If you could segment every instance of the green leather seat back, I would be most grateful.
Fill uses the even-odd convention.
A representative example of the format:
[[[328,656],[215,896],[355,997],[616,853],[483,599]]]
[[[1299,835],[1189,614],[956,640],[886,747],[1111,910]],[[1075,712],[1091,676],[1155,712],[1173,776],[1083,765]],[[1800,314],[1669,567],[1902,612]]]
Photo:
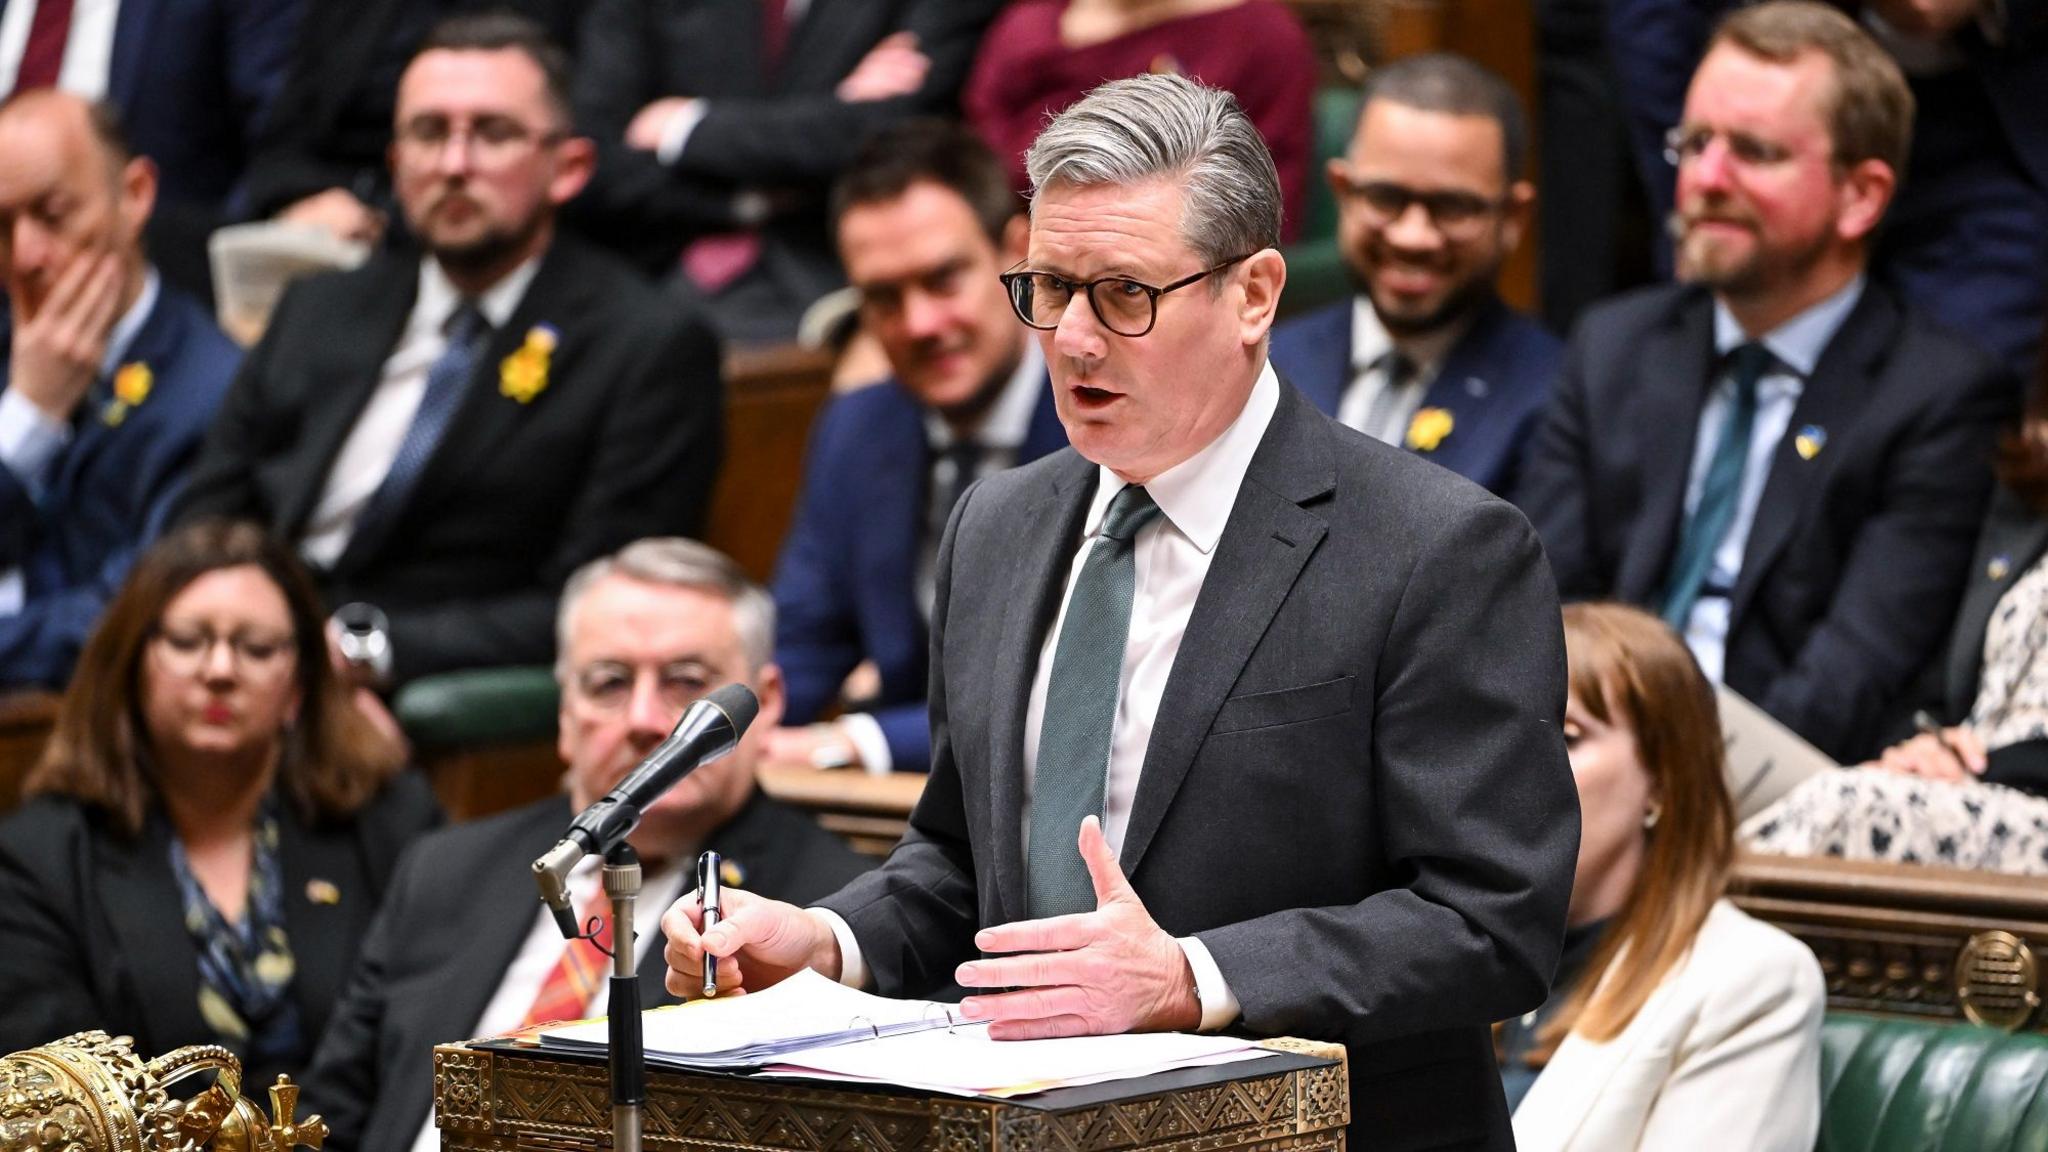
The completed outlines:
[[[1344,298],[1353,291],[1336,242],[1338,205],[1324,175],[1325,161],[1343,155],[1348,147],[1359,113],[1360,94],[1355,88],[1332,86],[1318,90],[1313,107],[1315,146],[1307,178],[1306,216],[1296,243],[1284,250],[1289,276],[1280,307],[1282,316],[1292,316]]]
[[[1834,1012],[1824,1022],[1822,1072],[1823,1104],[1819,1152],[2048,1152],[2048,1035],[2010,1035],[1975,1026],[1894,1020]]]
[[[400,691],[394,703],[393,713],[410,740],[423,751],[553,741],[555,734],[559,695],[550,669],[544,666],[463,670],[420,678]]]

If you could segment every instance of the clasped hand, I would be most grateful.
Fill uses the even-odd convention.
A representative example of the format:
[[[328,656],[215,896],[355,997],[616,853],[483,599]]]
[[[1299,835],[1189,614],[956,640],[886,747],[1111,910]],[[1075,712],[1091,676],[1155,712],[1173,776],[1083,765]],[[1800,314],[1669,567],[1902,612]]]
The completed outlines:
[[[1077,843],[1095,886],[1096,911],[1001,925],[978,932],[974,944],[989,956],[959,965],[955,978],[967,989],[1008,989],[969,996],[961,1005],[967,1019],[990,1021],[990,1035],[1001,1040],[1197,1028],[1201,1013],[1188,960],[1179,943],[1155,923],[1123,874],[1094,816],[1082,822]],[[836,938],[822,919],[790,904],[731,889],[723,894],[724,918],[708,932],[702,931],[702,907],[694,891],[676,902],[663,917],[668,991],[683,998],[700,995],[706,956],[714,962],[720,995],[764,989],[807,967],[838,979],[842,962]]]

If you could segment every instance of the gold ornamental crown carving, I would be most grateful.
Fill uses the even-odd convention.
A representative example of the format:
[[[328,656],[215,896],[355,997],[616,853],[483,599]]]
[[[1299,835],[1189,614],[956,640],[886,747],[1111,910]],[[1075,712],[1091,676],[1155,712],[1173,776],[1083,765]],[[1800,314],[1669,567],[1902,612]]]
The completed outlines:
[[[317,1116],[295,1120],[297,1089],[283,1076],[270,1088],[271,1116],[240,1095],[241,1066],[232,1051],[213,1045],[187,1046],[146,1061],[134,1052],[131,1038],[90,1030],[0,1059],[0,1152],[286,1152],[295,1146],[321,1149],[327,1129]],[[213,1084],[188,1099],[173,1098],[169,1089],[187,1077],[214,1072]]]

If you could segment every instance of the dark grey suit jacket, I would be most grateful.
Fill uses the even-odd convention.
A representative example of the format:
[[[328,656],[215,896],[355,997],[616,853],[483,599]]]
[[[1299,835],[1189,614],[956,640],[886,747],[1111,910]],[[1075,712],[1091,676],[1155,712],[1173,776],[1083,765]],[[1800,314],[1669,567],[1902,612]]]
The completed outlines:
[[[327,1147],[338,1152],[402,1152],[411,1146],[433,1103],[433,1045],[469,1038],[532,928],[539,905],[530,863],[556,843],[574,814],[563,797],[552,797],[507,813],[455,826],[423,840],[401,861],[380,914],[371,925],[358,962],[305,1077],[306,1111],[320,1112],[332,1129]],[[807,817],[757,792],[706,844],[743,871],[742,888],[774,898],[803,902],[836,888],[866,868],[869,862]],[[667,970],[657,955],[637,968],[643,1005],[674,1003],[663,987]]]
[[[1360,1148],[1513,1147],[1488,1025],[1543,1001],[1558,956],[1578,837],[1577,802],[1560,735],[1566,674],[1557,598],[1534,531],[1515,509],[1448,471],[1335,424],[1284,384],[1279,408],[1250,465],[1196,603],[1158,711],[1120,858],[1138,894],[1165,931],[1202,939],[1240,1003],[1246,1031],[1344,1042],[1351,1052],[1353,1136]],[[943,986],[972,951],[974,929],[1025,918],[1023,725],[1036,652],[1055,613],[1097,474],[1093,464],[1068,450],[979,482],[957,508],[942,549],[933,625],[932,776],[905,838],[883,867],[823,902],[848,920],[881,992],[916,995]]]

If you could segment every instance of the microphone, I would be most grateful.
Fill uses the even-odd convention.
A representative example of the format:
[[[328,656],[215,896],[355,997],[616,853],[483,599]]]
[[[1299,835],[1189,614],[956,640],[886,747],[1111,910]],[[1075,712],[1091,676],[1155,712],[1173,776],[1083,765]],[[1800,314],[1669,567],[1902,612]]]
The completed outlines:
[[[759,700],[746,685],[734,683],[720,688],[689,706],[668,737],[642,760],[617,786],[577,816],[556,846],[532,864],[541,895],[567,939],[580,935],[566,888],[567,873],[587,854],[609,852],[638,825],[642,811],[693,770],[731,751],[758,713]]]

